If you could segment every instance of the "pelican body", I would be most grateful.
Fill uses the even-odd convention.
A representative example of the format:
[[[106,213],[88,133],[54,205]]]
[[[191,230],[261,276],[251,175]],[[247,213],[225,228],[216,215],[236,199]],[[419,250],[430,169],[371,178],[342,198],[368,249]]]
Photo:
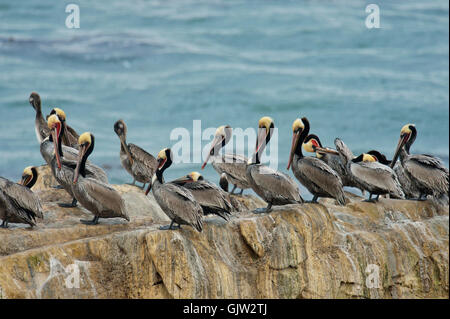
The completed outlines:
[[[123,120],[119,120],[114,125],[114,130],[118,136],[121,142],[120,157],[121,164],[130,175],[133,176],[133,184],[134,186],[136,181],[143,183],[142,189],[144,188],[146,183],[150,183],[157,167],[157,162],[154,156],[150,154],[138,146],[130,143],[126,143],[127,126]]]
[[[79,154],[72,185],[72,191],[77,201],[94,215],[93,221],[80,220],[83,224],[94,225],[98,223],[99,218],[114,218],[119,217],[130,221],[125,208],[125,204],[118,191],[117,191],[109,185],[98,180],[87,176],[86,169],[86,161],[88,157],[92,152],[94,148],[94,135],[88,132],[81,134],[78,141],[79,145]]]
[[[201,206],[196,200],[190,190],[173,183],[165,183],[163,177],[163,173],[172,163],[172,153],[170,149],[167,148],[160,151],[157,158],[158,167],[152,180],[146,191],[146,196],[151,189],[155,199],[161,208],[171,220],[171,222],[169,226],[160,227],[160,229],[173,229],[173,224],[177,223],[179,228],[183,225],[189,225],[196,229],[200,233],[203,228],[203,211]]]
[[[229,195],[214,184],[204,179],[202,175],[197,172],[192,172],[187,175],[171,182],[171,183],[182,186],[190,191],[202,208],[205,215],[210,214],[214,214],[219,216],[228,221],[228,216],[233,209],[234,209],[229,199]]]
[[[247,179],[255,193],[268,203],[268,205],[265,209],[253,211],[256,213],[267,212],[271,210],[272,205],[282,205],[299,203],[303,203],[303,199],[300,195],[300,191],[297,184],[287,175],[279,171],[273,169],[260,163],[261,155],[266,145],[268,144],[273,133],[274,123],[270,117],[264,117],[259,120],[257,141],[256,145],[255,152],[248,164],[246,173]]]
[[[0,227],[7,228],[9,222],[28,224],[32,227],[36,225],[36,217],[43,219],[42,208],[40,202],[39,197],[31,191],[31,187],[35,184],[38,174],[35,167],[28,167],[24,170],[20,184],[12,182],[5,178],[0,177],[0,218],[3,221]]]
[[[425,154],[410,154],[410,148],[417,136],[417,130],[413,124],[407,124],[401,128],[400,138],[395,153],[394,157],[391,163],[392,168],[400,157],[401,166],[408,177],[413,188],[418,191],[419,195],[418,200],[426,199],[427,194],[436,197],[447,196],[449,191],[449,171],[440,159],[431,155]]]
[[[335,141],[336,148],[340,155],[343,162],[346,166],[348,171],[354,180],[359,186],[357,187],[369,191],[369,201],[373,201],[371,196],[377,195],[374,201],[378,200],[379,195],[389,194],[391,197],[403,199],[404,198],[404,194],[395,172],[389,167],[378,162],[374,156],[365,153],[355,158],[349,148],[337,137]]]
[[[230,140],[232,136],[232,128],[227,125],[221,126],[216,130],[215,136],[211,144],[211,148],[205,161],[202,166],[203,170],[211,157],[213,167],[221,176],[222,183],[224,183],[224,179],[234,185],[231,192],[232,194],[237,187],[241,189],[240,195],[244,191],[242,190],[250,188],[250,186],[246,178],[247,164],[248,160],[245,156],[234,154],[226,153],[222,155],[219,154],[221,148],[223,148]],[[225,174],[224,177],[221,175]]]
[[[48,129],[47,123],[43,116],[41,106],[41,99],[38,93],[34,92],[33,91],[30,95],[29,100],[30,105],[33,107],[36,112],[35,121],[35,131],[38,142],[41,143],[45,138],[49,136],[50,132],[49,127]]]
[[[295,120],[293,124],[293,138],[291,150],[287,169],[289,170],[292,162],[292,170],[295,176],[313,195],[312,202],[317,203],[317,199],[320,197],[325,197],[334,198],[341,205],[345,205],[346,201],[341,180],[338,174],[329,166],[323,161],[314,157],[304,157],[302,151],[302,146],[305,139],[308,135],[310,127],[309,122],[305,116],[304,118]]]

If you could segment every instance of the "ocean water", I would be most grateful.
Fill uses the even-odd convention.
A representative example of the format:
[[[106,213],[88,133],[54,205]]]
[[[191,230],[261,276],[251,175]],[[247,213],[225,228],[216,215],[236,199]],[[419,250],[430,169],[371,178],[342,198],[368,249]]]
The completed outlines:
[[[118,1],[74,1],[80,8],[80,29],[66,29],[65,1],[0,1],[0,176],[18,180],[25,166],[43,164],[34,130],[34,111],[27,101],[32,90],[41,95],[45,115],[54,107],[65,109],[67,122],[79,132],[90,131],[96,136],[96,148],[90,160],[105,167],[112,183],[130,182],[131,178],[121,167],[119,159],[119,140],[113,130],[113,123],[121,117],[128,124],[128,141],[137,144],[156,156],[157,151],[177,143],[169,137],[174,128],[186,128],[192,133],[193,120],[201,120],[202,129],[226,124],[242,128],[255,128],[260,116],[272,116],[278,129],[278,169],[285,171],[291,143],[291,125],[295,118],[307,116],[311,124],[311,132],[320,135],[323,145],[332,146],[335,137],[341,137],[355,154],[375,148],[392,157],[402,125],[415,122],[419,134],[411,152],[435,154],[449,166],[449,5],[447,1],[379,1],[381,29],[368,29],[365,25],[367,1],[193,1]],[[167,170],[166,179],[176,178],[193,170],[200,170],[201,163],[180,163]],[[209,164],[202,173],[216,183],[219,177]],[[202,148],[210,141],[202,140]],[[247,148],[237,151],[249,153]]]

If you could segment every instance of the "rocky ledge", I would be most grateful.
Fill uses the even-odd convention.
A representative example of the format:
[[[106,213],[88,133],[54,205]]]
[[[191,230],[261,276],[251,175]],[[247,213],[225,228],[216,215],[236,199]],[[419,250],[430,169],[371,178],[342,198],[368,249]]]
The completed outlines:
[[[79,218],[91,218],[91,214],[81,207],[64,209],[57,206],[58,201],[71,201],[65,191],[49,188],[55,183],[47,167],[41,167],[39,180],[33,189],[41,196],[45,213],[44,219],[33,230],[24,225],[14,224],[8,229],[0,229],[0,298],[449,298],[449,208],[431,200],[422,202],[382,199],[377,204],[362,202],[360,197],[348,194],[351,202],[344,207],[334,205],[333,200],[322,200],[320,204],[289,205],[275,208],[270,214],[254,215],[249,210],[266,205],[254,196],[233,196],[243,208],[227,223],[216,217],[206,217],[202,234],[185,225],[181,230],[161,231],[158,227],[169,222],[152,197],[146,197],[139,188],[127,185],[115,185],[125,199],[131,222],[119,219],[101,220],[98,226],[86,226],[79,223]]]

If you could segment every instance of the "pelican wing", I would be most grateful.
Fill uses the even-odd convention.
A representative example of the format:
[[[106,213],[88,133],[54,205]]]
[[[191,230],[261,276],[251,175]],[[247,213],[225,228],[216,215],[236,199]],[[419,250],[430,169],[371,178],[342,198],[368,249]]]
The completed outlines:
[[[14,208],[14,214],[23,219],[26,220],[34,219],[36,217],[43,218],[42,209],[38,196],[35,194],[28,188],[0,177],[0,190],[9,201],[11,206]]]
[[[421,155],[417,154],[408,156],[408,160],[404,161],[403,166],[404,168],[411,176],[427,186],[429,188],[434,190],[438,190],[438,193],[447,193],[449,189],[449,172],[447,168],[445,168],[441,160],[433,156],[429,155]]]
[[[311,157],[305,157],[300,161],[298,162],[299,168],[307,177],[310,181],[317,185],[324,190],[329,194],[335,194],[337,189],[342,188],[342,182],[339,176],[331,167],[321,160],[317,158]]]
[[[378,162],[360,162],[358,163],[351,164],[350,168],[351,172],[356,178],[361,180],[368,184],[372,185],[378,188],[386,190],[392,193],[398,194],[400,197],[404,197],[402,189],[400,184],[394,171],[389,167]]]
[[[138,146],[130,143],[128,146],[129,150],[132,155],[133,159],[133,170],[136,169],[137,171],[146,172],[146,175],[152,176],[156,169],[158,164],[156,158]]]
[[[129,220],[125,207],[125,204],[123,200],[118,191],[113,188],[109,185],[98,180],[91,178],[82,178],[78,181],[79,185],[83,190],[82,195],[90,198],[86,199],[97,206],[99,212],[104,211],[108,211],[115,212],[119,216],[123,217]],[[83,205],[83,200],[77,198]]]
[[[175,215],[192,225],[196,225],[200,231],[202,228],[202,218],[203,212],[201,207],[196,201],[194,197],[190,191],[180,186],[170,183],[163,183],[159,189],[161,193],[160,200],[163,201],[163,205],[168,209]]]
[[[183,187],[187,188],[193,195],[196,201],[201,205],[208,206],[212,206],[230,211],[233,207],[230,202],[227,194],[223,192],[220,188],[213,184],[207,181],[198,181],[196,182],[186,183]]]
[[[290,177],[283,173],[264,165],[258,165],[254,167],[257,168],[250,171],[252,178],[256,185],[266,192],[270,192],[274,194],[278,197],[289,199],[293,199],[297,201],[301,201],[300,192],[298,186]]]

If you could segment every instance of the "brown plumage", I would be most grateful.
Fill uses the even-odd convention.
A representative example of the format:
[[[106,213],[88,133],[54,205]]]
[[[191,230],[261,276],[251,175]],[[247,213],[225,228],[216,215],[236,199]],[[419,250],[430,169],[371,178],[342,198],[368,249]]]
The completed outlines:
[[[35,131],[38,142],[41,143],[45,138],[49,136],[50,131],[47,125],[47,123],[43,116],[41,106],[41,99],[38,93],[34,92],[33,91],[30,95],[29,100],[30,105],[33,107],[36,112],[35,121]]]
[[[118,136],[121,143],[120,156],[121,164],[132,177],[133,175],[133,186],[136,181],[143,183],[142,189],[144,188],[146,183],[150,183],[157,167],[157,162],[154,156],[150,154],[138,146],[130,143],[128,145],[126,141],[127,127],[123,120],[119,120],[114,125],[114,130]]]
[[[2,177],[0,177],[0,217],[3,221],[0,227],[8,227],[8,222],[17,223],[24,223],[32,226],[36,226],[36,218],[43,218],[42,209],[39,198],[37,195],[32,192],[30,188],[34,185],[37,179],[37,171],[35,167],[26,167],[22,176],[21,184],[17,184]]]
[[[118,191],[117,191],[109,185],[98,180],[86,176],[85,165],[87,158],[92,152],[94,148],[94,137],[90,132],[85,132],[79,138],[79,157],[75,171],[72,188],[74,196],[80,204],[94,215],[94,219],[91,221],[81,220],[82,223],[87,224],[97,224],[99,218],[114,218],[118,217],[126,219],[128,221],[130,220],[126,211],[124,202]]]
[[[204,179],[202,175],[197,172],[192,172],[187,175],[170,182],[177,185],[182,186],[190,191],[202,208],[205,215],[210,214],[214,214],[219,216],[226,220],[229,220],[229,215],[234,209],[234,208],[230,201],[229,195],[214,184]]]
[[[171,183],[165,183],[163,177],[163,173],[172,163],[172,153],[170,149],[167,148],[160,151],[157,158],[158,163],[158,167],[155,174],[152,179],[152,182],[147,189],[146,193],[147,195],[151,188],[155,199],[161,208],[171,220],[171,224],[160,228],[161,229],[173,229],[173,224],[177,223],[179,228],[182,225],[189,225],[193,227],[198,231],[201,232],[203,228],[203,211],[200,205],[189,190],[181,186]]]

